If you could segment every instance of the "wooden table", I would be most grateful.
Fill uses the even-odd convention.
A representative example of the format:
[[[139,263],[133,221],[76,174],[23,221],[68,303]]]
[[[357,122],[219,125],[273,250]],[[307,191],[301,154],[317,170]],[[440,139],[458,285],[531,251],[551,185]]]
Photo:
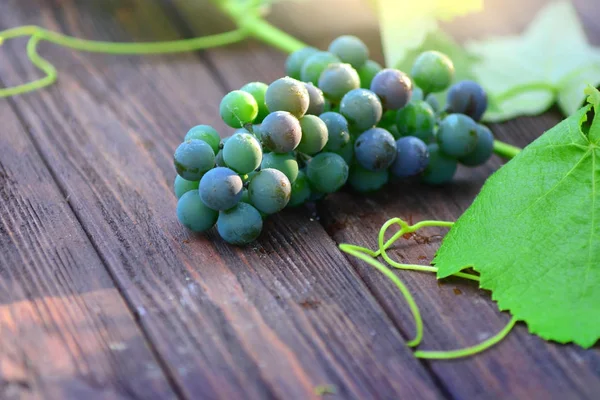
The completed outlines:
[[[394,185],[369,197],[345,191],[328,197],[314,209],[287,210],[268,219],[259,242],[245,248],[230,247],[215,234],[192,235],[175,220],[172,153],[189,127],[201,123],[213,124],[228,135],[218,116],[218,103],[224,94],[251,80],[271,81],[282,75],[285,55],[256,42],[191,54],[156,57],[125,57],[83,54],[43,43],[40,52],[58,67],[60,78],[56,86],[30,94],[0,101],[0,398],[147,399],[151,398],[228,399],[317,399],[320,385],[333,385],[337,393],[323,396],[342,399],[496,399],[600,399],[600,350],[548,344],[519,325],[504,342],[479,356],[455,361],[421,361],[404,344],[413,335],[413,323],[406,305],[391,284],[376,271],[339,251],[336,244],[346,242],[375,247],[377,230],[386,219],[397,216],[414,219],[456,219],[469,205],[487,177],[502,164],[496,157],[481,169],[461,170],[454,184],[439,188],[416,185]],[[198,1],[98,0],[4,0],[0,6],[0,29],[32,23],[80,37],[117,41],[173,39],[223,30],[222,20]],[[508,320],[485,293],[472,284],[450,279],[439,283],[430,275],[406,272],[401,274],[424,312],[425,330],[424,349],[455,349],[474,344],[500,330]],[[522,118],[492,127],[498,138],[523,147],[561,119],[555,110],[536,118]],[[0,48],[0,84],[10,86],[40,77],[24,55],[25,40],[14,40]],[[440,240],[423,243],[408,241],[392,253],[400,259],[419,263],[432,258]],[[283,26],[321,48],[339,31],[311,36],[296,27],[282,5],[278,10]],[[600,41],[596,0],[577,1],[595,44]],[[522,27],[529,18],[516,11],[511,21]],[[357,32],[375,40],[377,32]]]

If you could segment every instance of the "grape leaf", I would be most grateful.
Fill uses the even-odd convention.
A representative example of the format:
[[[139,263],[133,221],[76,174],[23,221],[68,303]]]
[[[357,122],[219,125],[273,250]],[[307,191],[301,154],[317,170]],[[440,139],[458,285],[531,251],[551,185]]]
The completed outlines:
[[[472,12],[481,10],[483,6],[483,0],[463,0],[459,1],[453,0],[375,0],[378,15],[383,47],[387,66],[392,66],[403,60],[409,51],[419,48],[429,33],[436,31],[438,27],[437,20],[449,20],[455,17]]]
[[[600,92],[590,86],[586,91],[589,96],[587,105],[540,137],[488,179],[480,193],[468,210],[462,215],[445,238],[433,262],[439,267],[438,278],[444,278],[470,266],[481,274],[480,287],[491,291],[501,310],[508,310],[517,318],[527,323],[529,330],[545,339],[564,343],[572,341],[584,347],[591,347],[600,337]]]
[[[575,9],[569,0],[550,3],[538,13],[523,35],[493,38],[467,43],[466,49],[481,60],[471,66],[475,79],[484,86],[491,98],[492,107],[485,116],[486,121],[501,121],[520,115],[536,115],[546,110],[557,101],[560,108],[567,116],[573,113],[584,103],[583,89],[589,84],[597,87],[600,83],[600,51],[589,44]],[[522,94],[505,98],[503,94],[509,91]]]

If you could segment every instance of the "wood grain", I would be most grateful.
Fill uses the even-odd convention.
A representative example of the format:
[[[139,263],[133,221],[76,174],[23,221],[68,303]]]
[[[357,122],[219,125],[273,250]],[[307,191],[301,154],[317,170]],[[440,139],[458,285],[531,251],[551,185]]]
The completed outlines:
[[[22,125],[6,101],[0,103],[0,200],[0,399],[130,398],[175,398],[174,393],[127,306],[68,204],[28,136],[27,128]]]
[[[413,357],[380,306],[322,228],[306,210],[286,212],[267,221],[263,237],[253,246],[242,249],[227,246],[213,232],[206,236],[192,236],[177,223],[174,214],[176,201],[171,192],[173,173],[171,154],[188,128],[196,123],[211,123],[219,127],[217,105],[224,92],[204,59],[190,55],[150,58],[94,56],[79,54],[52,46],[43,46],[43,52],[61,71],[60,82],[49,90],[13,99],[69,200],[76,214],[118,284],[129,305],[138,311],[139,320],[184,396],[194,398],[314,398],[317,384],[335,384],[338,398],[438,398],[443,396],[425,369]],[[83,37],[93,37],[108,40],[161,40],[178,36],[162,10],[147,2],[60,1],[61,8],[43,1],[30,0],[5,4],[0,20],[1,26],[35,23]],[[23,55],[12,45],[6,46],[13,63],[0,63],[0,74],[8,85],[35,77]],[[269,72],[274,80],[280,73],[280,64],[274,64]],[[239,79],[253,80],[251,71]]]

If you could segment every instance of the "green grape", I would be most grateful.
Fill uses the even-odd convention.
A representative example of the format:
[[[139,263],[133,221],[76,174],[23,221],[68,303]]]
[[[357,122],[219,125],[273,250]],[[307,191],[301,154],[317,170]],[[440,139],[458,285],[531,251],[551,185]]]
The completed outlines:
[[[256,240],[260,235],[263,226],[262,217],[258,210],[251,205],[244,202],[240,202],[233,208],[220,212],[216,223],[219,235],[227,242],[234,245],[246,245]]]
[[[340,59],[335,55],[329,52],[318,51],[307,58],[304,63],[301,70],[301,80],[305,82],[310,82],[317,87],[319,78],[322,72],[326,69],[329,64],[338,63],[340,62]]]
[[[182,178],[181,176],[177,175],[174,181],[174,193],[178,199],[182,197],[187,191],[197,190],[199,185],[199,181],[189,181]]]
[[[287,75],[295,79],[301,79],[301,70],[303,65],[307,58],[316,53],[320,51],[313,47],[306,47],[292,53],[287,59],[285,65],[285,70]]]
[[[339,154],[327,153],[321,153],[311,159],[308,164],[307,169],[307,175],[312,187],[322,193],[332,193],[340,189],[347,182],[349,171],[349,166]]]
[[[395,110],[389,110],[384,112],[380,121],[377,125],[377,127],[379,127],[383,128],[387,130],[391,130],[389,129],[396,124],[397,111]]]
[[[414,84],[413,85],[413,89],[410,101],[423,101],[424,99],[424,95],[423,90]]]
[[[219,150],[219,151],[215,157],[215,165],[218,167],[227,167],[227,164],[224,162],[223,157],[223,150]]]
[[[381,103],[377,95],[369,90],[363,89],[354,89],[346,94],[342,99],[340,106],[340,113],[347,119],[351,131],[358,133],[362,132],[371,128],[378,124],[382,116],[383,111]]]
[[[250,181],[248,188],[250,200],[253,206],[263,213],[270,214],[278,212],[284,208],[290,200],[291,192],[291,185],[289,179],[281,171],[270,168],[260,170],[255,174]]]
[[[246,91],[236,90],[235,91],[229,92],[222,100],[220,104],[220,115],[224,122],[231,127],[236,128],[240,128],[247,124],[250,124],[254,121],[258,114],[258,104],[252,95]]]
[[[218,216],[218,212],[207,207],[202,201],[197,190],[185,192],[178,201],[176,213],[179,221],[187,228],[195,232],[203,232],[208,230],[216,223]]]
[[[332,152],[341,156],[348,165],[350,165],[354,159],[354,145],[353,141],[349,140],[347,143],[337,150],[331,151]]]
[[[209,144],[213,150],[215,154],[219,151],[219,145],[221,140],[218,132],[212,127],[208,125],[199,125],[190,129],[185,136],[184,141],[195,139],[202,140]]]
[[[428,103],[423,101],[413,101],[397,112],[396,121],[396,128],[401,136],[414,136],[427,143],[433,139],[436,120],[434,111]]]
[[[251,204],[250,200],[249,195],[248,189],[244,188],[242,192],[242,197],[241,195],[240,202]]]
[[[357,37],[349,35],[344,35],[335,39],[330,45],[328,50],[339,57],[342,62],[351,64],[355,68],[360,68],[367,62],[369,55],[368,47]]]
[[[361,88],[369,89],[372,81],[376,74],[384,68],[378,63],[372,60],[367,60],[365,64],[357,70],[359,76],[361,84]]]
[[[416,84],[426,93],[434,93],[443,91],[449,87],[452,82],[455,73],[454,66],[451,59],[445,54],[435,51],[427,51],[420,54],[414,62],[411,74]]]
[[[475,149],[470,153],[464,157],[460,158],[459,162],[464,165],[469,167],[481,165],[483,164],[492,156],[494,148],[494,138],[492,133],[488,127],[478,124],[477,127],[477,143]]]
[[[305,83],[305,85],[309,94],[309,107],[306,114],[315,115],[319,115],[323,113],[325,109],[325,99],[323,93],[320,89],[309,82],[310,83]]]
[[[286,111],[298,118],[302,117],[308,110],[310,99],[309,94],[304,83],[289,77],[285,77],[277,80],[270,84],[265,95],[265,101],[268,109],[271,113],[277,111]]]
[[[449,156],[455,158],[459,158],[464,157],[473,152],[477,145],[477,124],[468,116],[461,114],[450,114],[444,118],[440,124],[436,137],[440,150]]]
[[[260,129],[262,143],[265,148],[277,153],[287,153],[296,149],[302,137],[302,131],[299,120],[288,112],[282,111],[277,111],[268,115],[263,122]]]
[[[439,100],[432,92],[425,97],[425,102],[427,102],[435,113],[439,113],[441,110],[441,106]]]
[[[389,180],[389,173],[387,169],[379,171],[370,171],[355,163],[350,168],[348,182],[357,192],[372,192],[381,189]]]
[[[429,154],[429,162],[422,175],[421,176],[423,181],[429,184],[438,185],[450,182],[456,172],[458,163],[455,159],[449,157],[440,151],[438,144],[433,143],[427,146]]]
[[[327,99],[334,103],[339,103],[345,94],[352,90],[360,87],[360,79],[358,74],[350,64],[336,63],[334,64],[330,64],[321,74],[318,81],[318,86],[323,92]]]
[[[257,169],[261,162],[262,154],[261,145],[254,135],[247,133],[236,133],[226,142],[223,148],[223,159],[228,167],[241,174],[246,174]]]
[[[347,120],[340,114],[335,112],[325,112],[318,117],[327,125],[328,137],[327,143],[324,148],[324,151],[335,152],[347,144],[350,140],[349,128]]]
[[[258,107],[258,113],[256,119],[253,121],[256,123],[261,123],[264,118],[268,115],[269,111],[266,105],[265,100],[265,95],[268,87],[265,83],[259,82],[252,82],[243,86],[240,90],[247,92],[253,96],[257,103]]]
[[[312,115],[307,115],[299,119],[302,132],[301,140],[297,148],[297,151],[304,153],[308,155],[313,155],[321,151],[328,141],[328,131],[327,126],[323,120],[316,116]]]
[[[308,179],[306,175],[303,171],[299,171],[296,180],[292,184],[291,196],[287,206],[290,207],[295,207],[305,203],[311,195],[311,191]]]
[[[215,166],[215,155],[210,145],[202,140],[192,139],[184,142],[176,149],[174,156],[174,163],[177,173],[184,179],[193,181],[200,180],[203,174]]]
[[[285,174],[289,181],[293,184],[297,178],[299,171],[298,163],[293,153],[277,154],[279,153],[269,153],[264,155],[262,161],[261,165],[261,169],[265,169],[270,168],[278,170]]]

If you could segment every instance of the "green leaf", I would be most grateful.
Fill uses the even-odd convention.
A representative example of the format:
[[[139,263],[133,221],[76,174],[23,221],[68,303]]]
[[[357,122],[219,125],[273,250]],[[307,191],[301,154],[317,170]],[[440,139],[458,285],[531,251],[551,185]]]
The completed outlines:
[[[438,20],[448,20],[467,13],[481,10],[483,6],[482,0],[417,0],[373,0],[377,9],[386,65],[390,66],[395,65],[405,59],[406,55],[412,50],[418,49],[426,39],[429,34],[438,30]]]
[[[527,323],[530,331],[546,339],[564,343],[572,341],[584,347],[591,347],[600,337],[600,94],[595,88],[588,88],[586,92],[592,105],[587,105],[535,141],[488,179],[481,192],[469,209],[459,219],[444,240],[434,260],[439,269],[438,278],[447,277],[467,267],[472,267],[481,274],[480,287],[490,290],[500,309],[509,311],[517,318]],[[587,121],[596,111],[592,121]]]
[[[570,115],[580,107],[584,101],[583,88],[589,84],[595,86],[600,85],[600,50],[589,45],[584,31],[573,5],[568,1],[552,2],[539,12],[526,31],[519,36],[492,38],[477,42],[468,43],[466,47],[469,52],[480,58],[480,62],[472,64],[472,71],[477,81],[488,91],[493,107],[485,117],[488,121],[504,120],[520,115],[536,115],[546,110],[557,101],[560,108],[566,115]]]

